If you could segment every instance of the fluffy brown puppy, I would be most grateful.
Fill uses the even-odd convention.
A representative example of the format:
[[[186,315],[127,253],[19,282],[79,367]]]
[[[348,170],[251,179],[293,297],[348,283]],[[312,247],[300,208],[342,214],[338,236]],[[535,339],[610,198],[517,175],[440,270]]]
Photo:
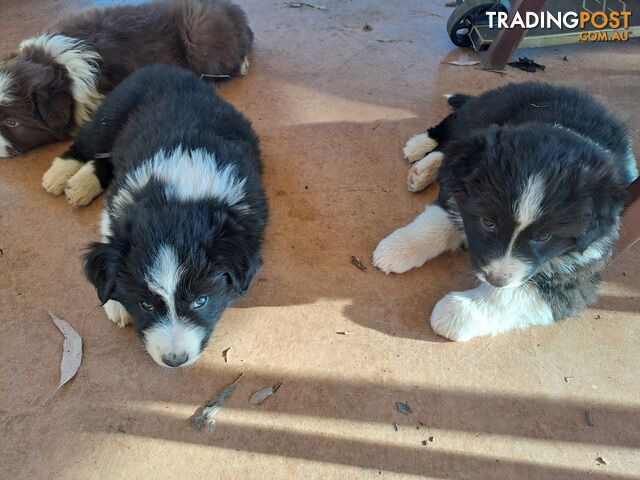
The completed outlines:
[[[174,64],[211,77],[246,74],[248,70],[247,56],[253,37],[244,10],[226,0],[157,0],[153,2],[100,9],[94,8],[63,19],[38,36],[24,40],[16,51],[0,63],[0,157],[18,155],[40,145],[67,138],[89,119],[105,95],[136,69],[153,64]],[[50,193],[59,194],[65,190],[65,180],[59,174],[43,178],[43,185]],[[68,172],[68,179],[75,172]]]

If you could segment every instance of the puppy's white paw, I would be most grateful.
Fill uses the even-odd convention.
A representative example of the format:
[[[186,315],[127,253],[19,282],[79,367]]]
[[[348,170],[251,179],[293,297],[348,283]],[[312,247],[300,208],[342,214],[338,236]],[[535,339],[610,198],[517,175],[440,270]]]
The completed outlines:
[[[74,175],[67,181],[67,185],[65,189],[65,194],[68,201],[71,205],[77,207],[87,205],[103,191],[99,180],[96,175],[93,162],[88,162]]]
[[[105,303],[103,307],[105,311],[108,318],[120,328],[124,328],[127,324],[131,323],[131,318],[130,316],[122,304],[114,300],[110,300]]]
[[[240,75],[245,76],[247,76],[249,72],[250,65],[249,61],[248,56],[245,56],[242,63],[240,67]]]
[[[407,182],[408,190],[412,192],[418,192],[423,190],[436,181],[438,177],[438,175],[444,156],[442,152],[434,151],[429,154],[421,160],[413,164],[408,174]]]
[[[435,149],[438,145],[437,141],[429,137],[428,133],[423,133],[414,136],[408,140],[403,149],[404,158],[411,162],[417,161],[423,158],[428,153]]]
[[[400,228],[394,232],[379,243],[373,254],[373,265],[381,270],[385,273],[404,273],[414,268],[421,266],[425,261],[423,252],[424,248],[419,248],[414,242],[406,240]]]
[[[451,340],[460,342],[467,341],[482,334],[478,330],[478,326],[483,324],[483,319],[479,317],[479,313],[472,299],[465,295],[464,292],[452,292],[443,297],[435,306],[431,314],[430,323],[433,331],[439,335]]]
[[[86,164],[77,160],[57,157],[53,161],[51,166],[44,174],[42,180],[42,186],[46,191],[55,195],[60,195],[64,190],[69,179]]]

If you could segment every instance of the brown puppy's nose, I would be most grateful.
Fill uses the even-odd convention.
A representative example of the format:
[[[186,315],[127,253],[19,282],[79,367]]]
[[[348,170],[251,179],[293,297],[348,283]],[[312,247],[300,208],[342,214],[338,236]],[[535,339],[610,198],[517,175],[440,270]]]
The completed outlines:
[[[185,352],[180,355],[177,355],[174,353],[163,355],[162,359],[165,364],[170,367],[178,367],[183,364],[188,360],[188,354]]]
[[[486,278],[488,283],[495,287],[503,287],[509,283],[512,277],[512,274],[506,273],[496,273],[490,272],[486,274]]]

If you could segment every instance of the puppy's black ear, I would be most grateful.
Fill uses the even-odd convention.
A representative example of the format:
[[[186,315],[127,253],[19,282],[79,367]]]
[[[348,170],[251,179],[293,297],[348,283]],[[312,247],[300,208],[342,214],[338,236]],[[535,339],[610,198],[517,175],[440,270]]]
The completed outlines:
[[[116,285],[116,277],[123,253],[123,247],[117,244],[111,243],[96,243],[91,244],[90,248],[85,256],[84,269],[86,277],[95,287],[101,303],[104,304],[111,298]]]
[[[31,63],[26,70],[34,111],[46,124],[56,136],[62,139],[66,137],[66,129],[71,121],[73,106],[73,101],[70,90],[70,82],[61,69],[35,63]]]
[[[232,285],[234,289],[240,296],[244,295],[249,286],[262,264],[261,258],[257,255],[253,258],[250,258],[246,263],[239,268],[233,269],[228,273],[231,280]]]
[[[602,179],[582,188],[589,189],[591,195],[589,199],[585,201],[585,208],[586,226],[583,232],[576,240],[576,247],[579,252],[583,252],[596,240],[615,232],[619,224],[621,213],[626,202],[628,193],[621,183],[613,180],[608,175]]]
[[[463,139],[449,143],[444,151],[445,159],[439,173],[439,182],[442,190],[443,189],[455,198],[457,194],[463,195],[466,194],[466,182],[476,169],[478,161],[488,148],[494,141],[495,132],[493,128],[489,128],[486,132]]]

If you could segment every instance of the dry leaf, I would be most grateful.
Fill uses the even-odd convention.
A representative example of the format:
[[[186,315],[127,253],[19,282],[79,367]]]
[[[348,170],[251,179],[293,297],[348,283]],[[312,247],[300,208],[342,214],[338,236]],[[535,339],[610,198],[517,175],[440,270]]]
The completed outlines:
[[[60,366],[60,379],[58,389],[74,377],[78,371],[80,367],[82,359],[82,338],[75,329],[67,322],[54,315],[51,311],[48,313],[56,326],[64,336],[63,350],[63,354]]]
[[[456,60],[452,61],[444,62],[442,63],[458,66],[469,66],[478,65],[480,62],[476,60]]]
[[[224,388],[220,393],[210,400],[207,404],[200,408],[194,413],[194,417],[192,421],[193,430],[199,431],[203,424],[207,423],[210,433],[215,427],[215,417],[226,401],[233,393],[237,384],[245,374],[243,372],[234,382]]]
[[[600,456],[599,456],[595,459],[598,464],[603,465],[607,465],[607,461],[604,457]]]
[[[228,363],[229,359],[229,353],[232,348],[233,347],[228,347],[227,349],[223,350],[222,355],[223,358],[225,363]]]
[[[281,387],[282,383],[280,382],[273,386],[264,388],[254,393],[250,398],[249,403],[252,405],[259,405],[268,398],[277,392],[277,390]]]
[[[396,407],[398,411],[399,412],[405,415],[408,415],[412,413],[412,411],[410,407],[407,403],[400,402],[396,402]]]

